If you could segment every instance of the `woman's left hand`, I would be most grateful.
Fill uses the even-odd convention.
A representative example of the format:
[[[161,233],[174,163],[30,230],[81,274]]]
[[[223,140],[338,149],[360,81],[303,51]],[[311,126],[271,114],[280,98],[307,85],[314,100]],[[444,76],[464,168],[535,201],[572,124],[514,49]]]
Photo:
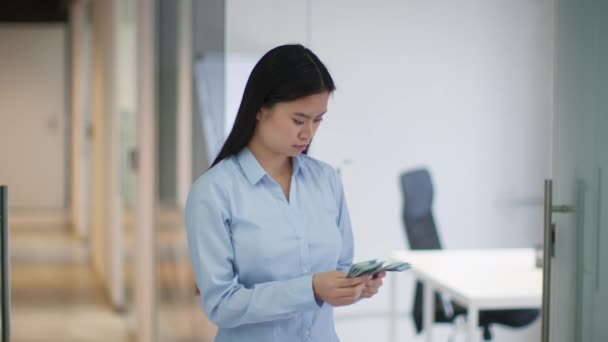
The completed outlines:
[[[386,276],[386,272],[381,272],[376,274],[371,278],[367,281],[361,295],[361,298],[370,298],[374,296],[379,290],[383,283],[382,279]]]

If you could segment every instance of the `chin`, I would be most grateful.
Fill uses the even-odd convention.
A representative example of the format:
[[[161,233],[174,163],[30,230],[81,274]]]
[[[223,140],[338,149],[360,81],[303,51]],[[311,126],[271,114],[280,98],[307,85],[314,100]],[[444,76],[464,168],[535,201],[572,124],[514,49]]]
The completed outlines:
[[[289,156],[290,157],[295,157],[303,153],[303,152],[298,150],[294,148],[285,154]]]

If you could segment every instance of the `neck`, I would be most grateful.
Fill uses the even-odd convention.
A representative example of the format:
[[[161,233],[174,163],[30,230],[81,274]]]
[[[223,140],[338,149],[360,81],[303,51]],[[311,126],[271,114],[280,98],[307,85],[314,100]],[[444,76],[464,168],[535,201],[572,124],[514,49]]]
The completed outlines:
[[[288,174],[292,174],[292,167],[291,158],[273,152],[269,150],[260,144],[253,140],[248,144],[248,147],[256,159],[260,164],[265,171],[272,177],[280,175]]]

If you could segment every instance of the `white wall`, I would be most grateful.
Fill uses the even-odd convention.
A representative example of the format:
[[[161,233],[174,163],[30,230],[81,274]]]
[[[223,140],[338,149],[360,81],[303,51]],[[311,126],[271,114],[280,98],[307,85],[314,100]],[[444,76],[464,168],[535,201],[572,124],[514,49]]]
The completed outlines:
[[[226,0],[225,38],[226,74],[225,111],[225,135],[227,136],[231,129],[238,110],[247,79],[256,62],[270,49],[279,45],[291,43],[298,43],[309,46],[309,16],[306,15],[310,7],[305,0],[261,0],[257,1],[235,0]]]
[[[551,154],[553,55],[553,4],[552,0],[532,1],[493,0],[439,1],[383,1],[372,4],[367,1],[293,1],[279,7],[274,0],[251,9],[246,0],[227,1],[226,44],[228,57],[248,53],[256,58],[275,45],[291,42],[307,43],[328,67],[338,88],[330,103],[329,110],[312,146],[311,155],[337,166],[350,159],[352,163],[342,166],[343,181],[354,227],[357,260],[387,256],[391,250],[406,248],[401,219],[401,197],[398,181],[399,173],[412,167],[427,166],[432,174],[436,191],[435,214],[444,246],[450,248],[531,246],[541,241],[543,179],[550,176]],[[386,310],[388,304],[385,290],[377,299],[339,310],[337,316]],[[227,62],[227,98],[243,90],[231,87],[239,77],[232,75],[231,65]],[[276,8],[252,14],[258,8],[268,9],[273,4]],[[409,306],[405,298],[400,307],[406,310]],[[238,105],[226,104],[227,112]]]
[[[384,8],[374,8],[377,13],[372,23],[361,25],[348,24],[370,22],[370,10],[364,4],[347,6],[347,2],[318,2],[313,5],[312,47],[328,65],[339,88],[330,112],[315,141],[314,155],[336,164],[347,158],[354,161],[343,173],[353,218],[362,241],[378,241],[377,247],[368,250],[373,254],[380,253],[388,247],[402,247],[400,213],[401,199],[396,178],[400,171],[421,165],[428,166],[433,174],[436,190],[435,212],[445,245],[449,247],[529,246],[541,232],[541,208],[509,210],[500,206],[505,201],[542,197],[543,178],[549,175],[550,153],[552,59],[550,2],[502,1],[418,2],[383,2]],[[338,12],[343,23],[335,24]]]
[[[259,0],[255,1],[237,0],[226,0],[225,47],[228,55],[238,53],[257,54],[258,58],[269,49],[275,46],[288,43],[306,43],[308,22],[307,11],[307,0]]]
[[[68,141],[67,126],[68,114],[66,108],[66,59],[66,25],[62,23],[30,24],[15,24],[1,23],[0,29],[0,183],[8,185],[10,193],[10,208],[15,209],[23,209],[27,212],[34,210],[55,212],[63,214],[66,202],[66,175],[68,156],[67,151]]]

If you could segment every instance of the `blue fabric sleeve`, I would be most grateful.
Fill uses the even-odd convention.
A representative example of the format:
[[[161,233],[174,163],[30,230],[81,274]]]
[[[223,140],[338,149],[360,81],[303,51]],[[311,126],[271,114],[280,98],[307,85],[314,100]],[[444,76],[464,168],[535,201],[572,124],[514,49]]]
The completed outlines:
[[[352,264],[354,253],[354,242],[350,217],[341,181],[336,172],[333,172],[333,186],[338,208],[338,215],[336,218],[336,222],[341,233],[342,237],[342,250],[338,261],[337,270],[347,272]]]

